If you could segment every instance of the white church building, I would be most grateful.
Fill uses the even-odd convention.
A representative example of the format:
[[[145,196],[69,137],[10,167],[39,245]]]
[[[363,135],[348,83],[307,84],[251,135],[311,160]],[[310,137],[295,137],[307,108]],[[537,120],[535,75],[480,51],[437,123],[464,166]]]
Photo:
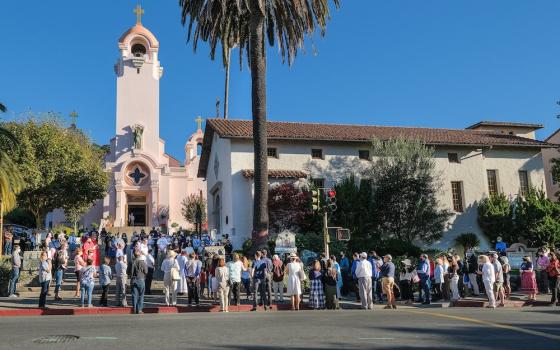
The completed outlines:
[[[199,158],[197,151],[203,140],[202,119],[198,118],[198,129],[187,141],[185,147],[185,159],[183,164],[165,152],[165,141],[160,138],[159,127],[160,119],[159,110],[160,80],[163,75],[163,68],[159,60],[160,44],[157,39],[141,22],[141,11],[138,7],[138,19],[136,24],[122,35],[118,41],[119,57],[114,67],[116,78],[116,116],[115,135],[110,141],[110,151],[105,158],[105,170],[109,175],[110,182],[107,194],[82,219],[80,223],[87,227],[94,223],[102,227],[115,228],[123,232],[145,227],[177,224],[185,228],[190,226],[183,217],[181,211],[183,199],[191,194],[206,196],[205,182],[197,176]],[[47,216],[47,227],[51,227],[65,220],[62,210],[56,210]]]
[[[390,127],[363,125],[340,125],[268,121],[268,162],[270,182],[295,181],[301,178],[312,180],[320,186],[330,187],[352,173],[359,177],[371,161],[371,142],[373,138],[387,139],[399,136],[421,140],[434,147],[437,171],[441,173],[443,185],[438,195],[440,204],[453,212],[442,239],[434,245],[441,248],[453,246],[454,237],[462,233],[473,232],[480,236],[483,248],[487,248],[488,243],[477,223],[477,203],[492,192],[502,192],[511,198],[525,194],[530,186],[544,187],[545,179],[541,149],[549,147],[547,143],[535,140],[535,130],[543,126],[532,124],[493,122],[480,122],[463,130],[453,129]],[[252,236],[253,160],[252,120],[207,119],[198,176],[207,180],[209,229],[215,229],[222,234],[229,234],[237,250],[247,238]]]

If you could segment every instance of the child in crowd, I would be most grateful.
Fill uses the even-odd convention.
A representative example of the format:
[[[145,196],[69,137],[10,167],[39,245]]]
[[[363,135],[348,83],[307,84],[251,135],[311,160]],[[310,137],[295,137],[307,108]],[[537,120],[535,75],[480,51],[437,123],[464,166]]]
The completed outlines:
[[[109,286],[111,282],[112,278],[112,272],[110,266],[109,267],[110,261],[110,257],[106,256],[104,258],[104,263],[101,265],[99,275],[99,282],[102,288],[102,293],[100,301],[101,306],[107,307],[108,305],[107,297]]]

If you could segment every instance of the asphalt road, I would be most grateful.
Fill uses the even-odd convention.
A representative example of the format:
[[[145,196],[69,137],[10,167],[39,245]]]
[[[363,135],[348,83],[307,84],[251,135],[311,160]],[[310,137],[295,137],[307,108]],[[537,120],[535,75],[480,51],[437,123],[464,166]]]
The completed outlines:
[[[173,314],[85,316],[5,317],[0,320],[0,349],[93,349],[97,350],[108,349],[297,349],[331,348],[338,349],[516,349],[560,349],[560,308],[502,309],[492,310],[473,308],[419,309],[385,310],[363,311],[359,310],[282,312]],[[73,335],[81,338],[64,343],[53,344],[37,343],[39,338],[57,335]]]

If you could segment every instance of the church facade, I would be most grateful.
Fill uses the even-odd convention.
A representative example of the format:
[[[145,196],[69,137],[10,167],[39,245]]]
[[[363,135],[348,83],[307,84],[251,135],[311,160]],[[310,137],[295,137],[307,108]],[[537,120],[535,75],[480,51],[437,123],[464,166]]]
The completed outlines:
[[[530,186],[543,187],[545,182],[541,149],[549,148],[549,144],[536,140],[534,131],[542,126],[530,124],[482,122],[463,130],[424,128],[414,128],[300,123],[268,121],[268,162],[270,183],[303,180],[314,181],[320,187],[332,187],[337,182],[352,174],[360,178],[371,163],[372,157],[371,142],[373,138],[387,139],[399,136],[423,141],[435,149],[436,171],[441,174],[442,186],[438,194],[440,205],[452,211],[453,215],[448,222],[442,238],[433,247],[442,248],[452,247],[456,236],[462,233],[474,232],[480,237],[483,249],[489,246],[477,222],[477,203],[493,192],[501,192],[512,198],[524,195]],[[206,179],[207,185],[209,229],[215,229],[222,234],[229,234],[235,249],[240,248],[244,241],[251,236],[252,224],[253,176],[253,158],[252,120],[207,119],[203,148],[198,173],[199,177]]]
[[[186,222],[181,213],[183,199],[192,194],[206,196],[205,182],[197,176],[199,157],[197,150],[203,142],[202,119],[198,119],[198,129],[187,141],[185,147],[185,159],[183,164],[165,152],[165,141],[159,137],[159,105],[160,81],[163,76],[163,68],[159,60],[159,51],[160,45],[155,35],[142,25],[140,12],[137,23],[122,35],[118,41],[119,57],[114,67],[116,78],[116,116],[115,135],[110,142],[110,150],[105,158],[105,170],[109,175],[110,183],[106,196],[92,207],[90,211],[84,215],[80,223],[87,227],[93,223],[109,229],[114,228],[121,231],[134,230],[139,227],[170,226],[175,223],[185,228],[193,225]],[[47,216],[47,228],[65,220],[62,211],[58,210]]]

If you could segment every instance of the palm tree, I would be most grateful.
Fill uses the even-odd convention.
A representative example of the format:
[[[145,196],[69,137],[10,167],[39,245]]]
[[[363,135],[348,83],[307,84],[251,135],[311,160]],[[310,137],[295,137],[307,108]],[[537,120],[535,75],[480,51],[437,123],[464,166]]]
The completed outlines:
[[[19,148],[19,143],[13,133],[4,127],[0,125],[0,204],[3,210],[10,210],[14,208],[16,201],[16,194],[22,189],[22,178],[15,163],[12,158],[11,153],[15,151]],[[2,104],[0,104],[0,111],[5,113],[6,107]]]
[[[253,218],[253,238],[258,248],[266,245],[268,234],[268,185],[266,107],[266,39],[271,47],[277,40],[283,62],[288,58],[288,64],[292,63],[299,49],[303,49],[305,38],[312,36],[318,26],[321,36],[325,34],[327,21],[330,17],[329,0],[178,0],[182,13],[182,24],[188,27],[188,41],[193,40],[193,48],[196,52],[199,39],[210,44],[210,56],[214,59],[218,43],[221,43],[223,60],[224,64],[229,61],[229,48],[236,46],[239,48],[240,64],[242,64],[243,52],[246,50],[252,81],[252,109],[254,152],[254,195]],[[341,0],[332,0],[337,9]]]
[[[7,129],[0,125],[0,247],[2,247],[3,231],[3,219],[4,211],[9,211],[15,207],[16,199],[16,194],[23,188],[23,181],[20,173],[16,165],[8,152],[16,150],[19,146],[19,144],[15,136]],[[7,109],[4,105],[0,103],[0,112],[4,113]]]

